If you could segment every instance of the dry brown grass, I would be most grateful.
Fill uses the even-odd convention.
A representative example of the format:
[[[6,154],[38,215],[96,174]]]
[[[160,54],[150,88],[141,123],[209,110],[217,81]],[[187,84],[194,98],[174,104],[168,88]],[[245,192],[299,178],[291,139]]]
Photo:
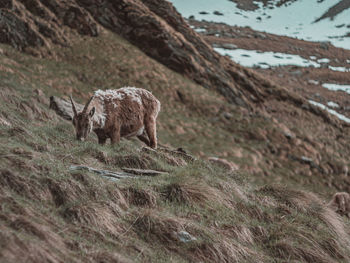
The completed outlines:
[[[218,189],[224,193],[225,195],[225,197],[232,197],[235,199],[246,201],[248,201],[248,197],[245,191],[242,186],[239,186],[236,182],[231,180],[232,181],[221,181],[218,186]]]
[[[149,156],[146,155],[141,158],[137,155],[127,155],[123,156],[119,156],[111,157],[110,159],[110,163],[117,166],[122,167],[130,168],[145,169],[151,169],[155,167],[157,167],[157,163],[154,159]]]
[[[219,191],[209,186],[199,182],[195,182],[191,180],[187,181],[189,182],[174,183],[167,185],[162,193],[166,200],[168,200],[171,202],[176,202],[189,204],[193,204],[197,203],[198,204],[223,203],[225,202],[221,195]]]
[[[50,197],[49,191],[37,180],[39,179],[34,177],[30,178],[11,171],[7,169],[2,169],[0,172],[0,188],[13,191],[18,194],[25,196],[30,199],[39,200],[46,200]]]
[[[71,253],[66,246],[62,237],[53,229],[57,228],[49,218],[43,218],[40,214],[27,208],[22,211],[22,215],[15,214],[13,210],[9,213],[0,212],[0,220],[2,221],[2,225],[0,228],[0,245],[1,249],[0,256],[2,262],[65,262],[65,261]],[[72,260],[73,263],[76,260]]]
[[[175,217],[166,217],[159,215],[156,210],[147,209],[143,212],[137,214],[135,222],[133,226],[137,233],[144,234],[144,238],[149,241],[152,240],[156,240],[168,244],[172,244],[178,242],[178,238],[176,234],[180,231],[185,230],[185,221]]]
[[[243,225],[234,225],[232,226],[225,226],[221,227],[221,231],[223,231],[225,235],[233,237],[234,239],[239,241],[241,244],[245,244],[252,245],[254,242],[254,235],[251,230],[247,227]]]
[[[175,151],[168,151],[170,150],[164,147],[160,148],[156,151],[155,151],[152,149],[147,147],[143,147],[141,150],[142,153],[145,153],[152,156],[157,156],[157,158],[159,158],[163,160],[168,164],[174,166],[183,166],[187,165],[187,161],[180,155]]]
[[[284,237],[270,247],[277,257],[282,258],[292,258],[308,262],[336,262],[339,260],[349,260],[349,256],[348,252],[350,239],[348,234],[345,230],[345,226],[341,217],[333,211],[318,197],[314,194],[309,192],[287,189],[283,187],[276,187],[268,186],[260,189],[258,192],[262,192],[267,193],[272,196],[280,203],[277,208],[282,208],[290,215],[294,212],[306,215],[310,218],[310,225],[312,220],[316,219],[322,222],[324,226],[319,225],[313,226],[318,228],[318,231],[326,230],[328,235],[320,239],[315,239],[314,233],[308,232],[303,228],[292,233],[290,238]],[[292,227],[291,223],[288,223],[287,228]]]
[[[267,229],[261,226],[254,226],[250,228],[250,230],[253,236],[254,241],[261,244],[267,241],[269,237],[269,233],[268,233]]]
[[[349,240],[349,239],[344,228],[344,223],[341,217],[335,212],[326,205],[319,197],[312,193],[298,190],[294,190],[288,189],[281,187],[265,187],[258,190],[270,194],[289,207],[294,208],[302,212],[308,213],[312,216],[316,216],[326,224],[339,239],[344,240]]]
[[[263,210],[263,206],[261,206],[258,204],[247,202],[249,203],[243,202],[239,202],[235,205],[237,212],[238,212],[250,218],[258,220],[266,223],[270,223],[273,222],[273,215],[270,214]]]
[[[286,239],[278,242],[274,245],[273,249],[275,256],[279,258],[284,259],[292,258],[300,261],[309,262],[313,262],[328,263],[337,262],[330,257],[327,253],[325,253],[323,249],[317,246],[313,246],[312,248],[300,247],[295,244],[293,244],[293,240]],[[303,237],[303,238],[305,242],[305,237]],[[309,242],[311,240],[306,240]]]
[[[143,189],[139,189],[132,187],[128,187],[130,188],[124,189],[122,191],[125,196],[126,201],[130,204],[133,205],[146,207],[153,208],[157,206],[157,199],[158,195],[155,192],[148,189],[147,190]]]
[[[84,225],[98,229],[102,233],[104,233],[116,236],[120,235],[124,230],[124,228],[117,219],[123,214],[123,209],[117,204],[113,202],[109,202],[107,203],[95,203],[79,204],[73,205],[67,208],[62,211],[62,216],[69,222],[74,223],[78,225]]]
[[[244,246],[245,241],[250,245],[252,241],[248,229],[238,228],[231,231],[237,234],[238,239],[232,239],[233,235],[229,238],[224,238],[223,235],[218,235],[219,232],[214,229],[209,233],[205,234],[208,229],[205,230],[186,220],[174,217],[167,217],[154,210],[146,210],[145,212],[137,214],[137,218],[133,226],[135,231],[149,242],[156,246],[160,242],[169,249],[174,250],[183,255],[191,261],[208,262],[239,262],[243,259],[252,259],[253,257],[258,258],[255,252],[249,248]],[[187,249],[185,247],[181,248],[179,247],[181,243],[177,234],[181,231],[187,231],[193,234],[197,237],[198,241],[192,241],[189,245]],[[205,236],[209,234],[213,239],[209,241],[201,241],[199,236]]]
[[[222,239],[218,239],[213,242],[209,243],[204,243],[198,246],[191,249],[190,251],[193,255],[193,260],[203,262],[240,262],[245,261],[252,262],[255,260],[259,260],[259,258],[252,250],[248,248],[243,246],[237,242],[237,243],[231,240],[224,238]]]
[[[52,251],[53,247],[51,247],[44,243],[32,242],[31,243],[22,241],[21,239],[14,235],[10,233],[6,233],[2,231],[0,233],[0,239],[6,240],[6,245],[2,246],[2,250],[0,256],[2,262],[20,262],[41,263],[48,262],[57,263],[61,263],[65,262],[63,253],[68,251],[62,248],[61,253],[53,253]],[[72,262],[79,262],[76,260],[72,260]]]
[[[98,251],[100,252],[95,252],[90,254],[89,257],[91,257],[91,262],[100,263],[130,263],[134,261],[132,261],[115,252],[113,253],[106,251]]]

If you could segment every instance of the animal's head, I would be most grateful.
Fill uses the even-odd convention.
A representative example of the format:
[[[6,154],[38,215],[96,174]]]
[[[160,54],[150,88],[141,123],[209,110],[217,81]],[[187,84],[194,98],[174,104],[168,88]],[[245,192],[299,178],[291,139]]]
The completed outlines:
[[[95,107],[94,107],[89,111],[87,111],[89,106],[91,102],[94,97],[92,96],[88,102],[86,104],[82,112],[78,113],[76,109],[75,104],[71,96],[70,95],[71,105],[72,103],[73,117],[73,124],[75,128],[77,141],[78,140],[83,141],[87,138],[88,134],[92,131],[93,127],[93,123],[92,118],[95,113]]]

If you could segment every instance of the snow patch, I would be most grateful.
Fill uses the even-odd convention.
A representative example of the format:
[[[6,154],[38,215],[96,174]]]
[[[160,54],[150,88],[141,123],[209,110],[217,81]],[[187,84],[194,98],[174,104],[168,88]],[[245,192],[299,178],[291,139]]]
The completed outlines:
[[[328,83],[323,83],[322,86],[323,87],[330,90],[335,91],[343,91],[349,94],[350,94],[350,85],[343,85]]]
[[[311,100],[309,100],[309,103],[318,107],[329,112],[330,114],[334,115],[339,119],[344,121],[348,123],[350,123],[350,119],[345,116],[341,114],[340,114],[334,110],[333,110],[322,104]]]
[[[334,71],[346,72],[350,72],[350,68],[342,67],[340,67],[328,66],[328,68]]]
[[[253,50],[235,49],[235,50],[217,47],[217,45],[213,45],[214,50],[218,53],[225,56],[226,55],[230,57],[234,61],[237,63],[247,67],[258,67],[266,69],[271,67],[280,66],[292,65],[302,67],[311,67],[320,68],[322,63],[327,63],[331,60],[327,58],[323,58],[316,61],[308,60],[298,55],[289,54],[285,53],[273,52],[265,52]],[[328,68],[334,71],[350,72],[350,68],[328,66]]]
[[[206,32],[206,29],[204,28],[196,28],[193,30],[199,33]]]
[[[339,108],[339,104],[338,104],[334,102],[331,101],[327,102],[327,105],[332,108]]]
[[[189,1],[181,0],[170,0],[181,14],[185,17],[195,15],[197,20],[203,20],[224,23],[234,26],[248,26],[255,30],[274,34],[300,38],[305,40],[318,41],[330,41],[333,45],[347,49],[350,47],[350,38],[345,36],[349,30],[347,27],[334,27],[337,25],[344,24],[348,24],[350,12],[350,9],[345,10],[333,19],[324,19],[318,22],[314,23],[316,19],[322,16],[325,12],[339,1],[329,0],[318,1],[304,0],[296,1],[288,5],[283,5],[279,7],[269,5],[264,6],[261,1],[255,3],[260,7],[254,11],[247,11],[239,9],[236,3],[226,0],[193,0]],[[214,10],[224,14],[219,16],[214,14]],[[205,10],[206,14],[198,12]]]
[[[235,62],[247,67],[251,67],[258,66],[262,68],[269,68],[274,66],[293,65],[303,67],[307,67],[311,66],[316,67],[321,67],[318,63],[313,61],[307,60],[297,55],[288,54],[275,52],[264,52],[252,50],[248,50],[240,49],[231,50],[220,48],[214,48],[215,51],[222,55],[227,55]]]
[[[330,59],[326,58],[321,58],[323,59],[318,59],[317,62],[320,63],[329,63],[330,61]]]
[[[308,83],[311,84],[315,85],[319,85],[319,81],[313,80],[308,80]]]

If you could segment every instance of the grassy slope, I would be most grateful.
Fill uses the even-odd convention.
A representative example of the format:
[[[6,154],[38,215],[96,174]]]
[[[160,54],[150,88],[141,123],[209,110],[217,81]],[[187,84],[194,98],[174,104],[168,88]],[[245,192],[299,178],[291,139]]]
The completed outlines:
[[[152,91],[162,102],[162,111],[159,117],[159,137],[162,144],[185,148],[198,154],[217,155],[224,152],[232,154],[239,151],[233,159],[240,165],[254,166],[249,158],[252,147],[258,151],[265,144],[259,140],[245,140],[245,133],[260,128],[276,130],[264,116],[256,116],[254,122],[245,121],[245,115],[211,91],[205,90],[146,57],[138,50],[117,36],[106,33],[101,37],[77,42],[73,47],[57,51],[57,60],[33,58],[1,45],[7,56],[0,56],[0,117],[12,125],[0,125],[0,226],[0,255],[5,261],[60,262],[88,261],[113,262],[144,261],[154,262],[209,261],[223,262],[246,261],[281,262],[296,260],[312,262],[347,262],[349,254],[348,241],[348,227],[314,195],[277,186],[257,188],[246,182],[249,173],[230,173],[203,161],[190,162],[166,152],[152,153],[141,149],[141,144],[136,141],[123,141],[117,146],[98,146],[94,135],[85,143],[75,142],[71,125],[49,111],[45,96],[74,94],[78,100],[87,99],[87,94],[98,87],[107,88],[126,86],[144,87]],[[93,167],[117,170],[123,167],[149,168],[167,171],[169,175],[112,182],[89,173],[71,173],[68,168],[72,164],[86,164]],[[189,243],[180,242],[176,233],[182,230],[190,233],[198,239]],[[222,116],[221,112],[229,112],[232,116],[230,122]],[[42,98],[32,91],[38,88],[46,94]]]

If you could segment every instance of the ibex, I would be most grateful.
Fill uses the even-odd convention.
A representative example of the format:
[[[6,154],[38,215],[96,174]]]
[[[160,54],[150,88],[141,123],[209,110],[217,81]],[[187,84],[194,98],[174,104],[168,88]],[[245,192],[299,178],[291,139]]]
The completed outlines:
[[[76,138],[81,141],[85,140],[90,132],[94,131],[98,138],[99,144],[104,144],[109,137],[112,144],[118,143],[121,137],[129,138],[133,136],[137,136],[142,141],[152,148],[157,148],[156,121],[160,108],[160,102],[148,91],[144,89],[128,87],[115,90],[97,90],[85,105],[82,111],[78,113],[72,97],[70,97],[73,111],[73,123],[76,133]],[[147,138],[144,134],[144,129],[149,137]]]
[[[332,199],[328,205],[333,210],[341,215],[345,215],[348,217],[349,217],[350,209],[350,196],[348,193],[344,192],[339,192],[335,194],[334,194],[332,198]]]

